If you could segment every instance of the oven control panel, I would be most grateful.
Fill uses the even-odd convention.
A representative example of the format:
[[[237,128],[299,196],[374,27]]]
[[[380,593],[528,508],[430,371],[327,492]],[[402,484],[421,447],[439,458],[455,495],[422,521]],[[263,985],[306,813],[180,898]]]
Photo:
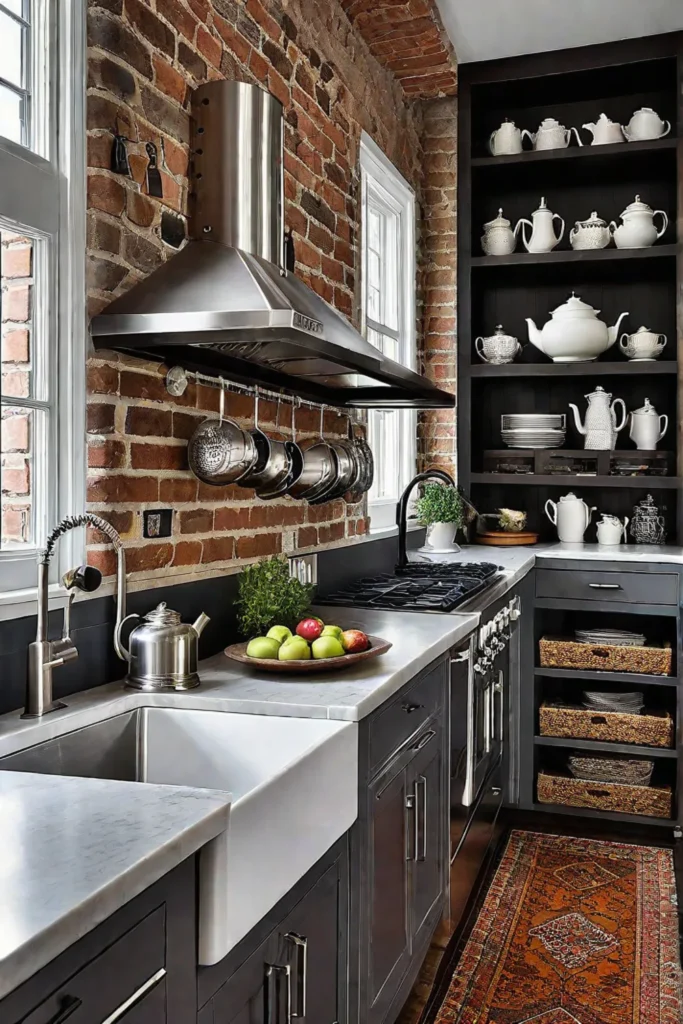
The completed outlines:
[[[490,620],[481,626],[478,631],[477,656],[474,666],[475,673],[481,674],[491,667],[496,656],[504,651],[510,641],[512,630],[521,613],[521,604],[519,596],[515,596]]]

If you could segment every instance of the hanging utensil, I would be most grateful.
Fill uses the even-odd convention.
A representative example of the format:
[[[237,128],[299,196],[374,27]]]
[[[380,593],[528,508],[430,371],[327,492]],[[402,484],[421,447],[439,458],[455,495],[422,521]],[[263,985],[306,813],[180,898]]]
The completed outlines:
[[[257,459],[251,468],[240,481],[240,486],[257,488],[262,483],[267,483],[267,469],[271,454],[271,441],[259,426],[259,405],[260,397],[259,388],[255,387],[254,427],[248,432],[252,438],[257,454]]]
[[[363,482],[367,473],[367,467],[365,453],[358,444],[351,418],[349,416],[348,429],[348,443],[351,450],[353,451],[357,469],[356,475],[344,497],[347,504],[356,504],[361,501],[364,493]]]
[[[125,135],[116,133],[113,141],[110,168],[114,173],[131,178],[132,177],[126,145],[129,140]]]
[[[208,418],[200,423],[188,443],[188,460],[190,468],[196,477],[205,483],[220,486],[238,482],[249,470],[256,460],[257,454],[253,439],[249,433],[244,431],[233,421],[225,418],[225,382],[221,379],[219,419]]]
[[[163,198],[163,189],[161,175],[158,168],[157,159],[158,156],[156,144],[149,142],[145,146],[149,161],[146,174],[147,191],[150,197]]]
[[[301,475],[294,485],[290,488],[289,493],[295,498],[311,499],[321,496],[322,492],[331,486],[336,476],[337,468],[336,455],[324,439],[323,432],[323,420],[325,406],[321,406],[320,418],[320,440],[304,451],[303,456],[304,463]]]
[[[320,504],[343,497],[358,475],[358,465],[355,455],[355,447],[344,440],[329,441],[330,446],[336,455],[338,467],[337,477],[331,490],[325,493],[319,498],[309,500],[311,504]]]
[[[288,493],[289,489],[300,477],[304,467],[303,453],[296,442],[295,419],[295,401],[293,400],[291,406],[291,429],[292,439],[284,442],[289,462],[289,470],[287,476],[277,484],[272,485],[267,489],[259,490],[258,497],[267,500],[283,496]]]
[[[290,469],[290,457],[284,441],[269,438],[270,452],[268,460],[259,478],[254,485],[258,497],[262,497],[263,493],[268,493],[273,486],[278,487],[287,479]],[[278,396],[275,423],[276,432],[279,427],[279,418],[281,402],[281,396]]]

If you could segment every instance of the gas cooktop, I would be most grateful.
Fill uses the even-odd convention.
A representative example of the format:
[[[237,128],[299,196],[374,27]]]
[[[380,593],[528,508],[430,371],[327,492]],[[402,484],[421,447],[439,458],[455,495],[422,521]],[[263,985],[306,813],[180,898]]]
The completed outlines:
[[[318,604],[361,606],[375,608],[427,610],[449,612],[482,591],[492,586],[500,577],[500,567],[495,563],[412,563],[391,573],[359,579],[328,595],[315,598]]]

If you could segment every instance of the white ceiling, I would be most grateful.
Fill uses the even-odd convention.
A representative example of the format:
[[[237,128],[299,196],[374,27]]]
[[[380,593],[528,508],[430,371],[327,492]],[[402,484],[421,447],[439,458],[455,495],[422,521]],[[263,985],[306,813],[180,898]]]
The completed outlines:
[[[635,38],[683,29],[683,0],[437,0],[445,27],[454,46],[459,62],[472,62],[630,38]]]

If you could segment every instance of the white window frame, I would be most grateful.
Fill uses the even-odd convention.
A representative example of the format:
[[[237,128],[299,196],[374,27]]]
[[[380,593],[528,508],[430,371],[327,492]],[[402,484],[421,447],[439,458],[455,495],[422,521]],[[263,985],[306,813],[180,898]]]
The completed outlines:
[[[0,136],[0,224],[11,230],[23,230],[40,241],[34,248],[37,286],[34,292],[32,345],[42,347],[42,381],[35,380],[35,397],[7,402],[40,409],[46,396],[52,417],[50,436],[34,438],[36,459],[46,467],[38,497],[35,543],[23,550],[0,551],[0,618],[29,613],[37,582],[36,560],[49,531],[63,516],[85,510],[86,490],[85,403],[86,399],[87,321],[85,270],[86,236],[86,0],[57,3],[52,0],[32,0],[30,91],[30,146],[24,147]],[[85,534],[82,530],[68,532],[61,541],[52,566],[51,582],[55,582],[64,570],[85,560]]]
[[[416,208],[414,190],[369,135],[363,131],[360,146],[361,204],[362,218],[362,254],[361,267],[362,289],[361,320],[364,335],[368,337],[368,329],[373,329],[396,338],[399,346],[399,361],[411,369],[417,368],[416,328],[416,263],[415,240]],[[394,331],[372,320],[368,314],[367,238],[368,208],[373,203],[396,214],[398,224],[396,261],[398,306],[398,330]],[[399,431],[400,471],[397,483],[397,497],[415,474],[417,459],[417,415],[415,410],[399,410]],[[369,499],[368,506],[372,533],[395,528],[395,511],[397,498]],[[369,439],[375,453],[380,449],[376,439],[373,446],[373,433],[377,431],[376,414],[369,412]]]

